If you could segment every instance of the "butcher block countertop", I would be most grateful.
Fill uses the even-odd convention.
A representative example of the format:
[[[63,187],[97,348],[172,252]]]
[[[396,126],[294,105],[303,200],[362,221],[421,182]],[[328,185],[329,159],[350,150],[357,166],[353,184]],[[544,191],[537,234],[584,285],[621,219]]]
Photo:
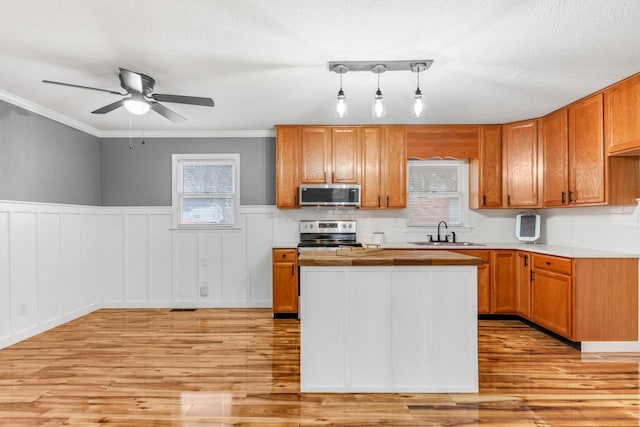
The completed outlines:
[[[481,265],[483,261],[479,258],[442,250],[417,251],[413,250],[391,249],[386,249],[380,253],[364,254],[360,254],[356,256],[349,256],[339,255],[334,251],[306,251],[299,254],[298,262],[299,266],[422,266]]]

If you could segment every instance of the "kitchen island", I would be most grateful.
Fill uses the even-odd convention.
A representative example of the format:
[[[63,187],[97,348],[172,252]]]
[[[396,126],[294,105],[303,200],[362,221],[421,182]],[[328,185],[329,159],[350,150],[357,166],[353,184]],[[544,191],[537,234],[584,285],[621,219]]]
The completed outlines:
[[[446,251],[385,250],[371,255],[340,256],[334,251],[302,252],[299,258],[300,274],[301,392],[478,392],[477,331],[477,267],[482,261],[478,258]]]

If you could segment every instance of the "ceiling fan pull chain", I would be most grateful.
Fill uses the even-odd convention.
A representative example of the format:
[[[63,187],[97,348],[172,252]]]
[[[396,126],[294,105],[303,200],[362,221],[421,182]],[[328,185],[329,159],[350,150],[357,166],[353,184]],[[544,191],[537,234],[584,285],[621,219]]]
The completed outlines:
[[[129,149],[132,150],[132,143],[131,126],[131,118],[132,114],[130,112],[129,114]]]

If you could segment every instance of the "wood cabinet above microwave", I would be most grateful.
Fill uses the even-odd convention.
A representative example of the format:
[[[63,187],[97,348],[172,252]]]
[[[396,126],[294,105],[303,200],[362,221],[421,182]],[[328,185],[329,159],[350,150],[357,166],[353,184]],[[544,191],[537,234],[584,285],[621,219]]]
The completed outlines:
[[[332,183],[351,184],[358,184],[359,148],[357,127],[333,127],[315,126],[315,127],[301,127],[300,151],[301,155],[300,162],[300,182],[307,184],[328,184]]]

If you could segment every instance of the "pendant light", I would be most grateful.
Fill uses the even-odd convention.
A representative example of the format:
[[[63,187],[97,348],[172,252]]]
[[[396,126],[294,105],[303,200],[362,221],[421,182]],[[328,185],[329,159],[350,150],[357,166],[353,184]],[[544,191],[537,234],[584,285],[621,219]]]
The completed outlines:
[[[342,75],[348,71],[347,67],[343,65],[339,65],[334,68],[334,71],[339,74],[340,83],[340,87],[337,95],[335,107],[335,116],[339,118],[343,118],[347,116],[348,110],[346,100],[342,86]]]
[[[380,89],[380,74],[386,71],[386,67],[383,65],[377,65],[372,68],[372,72],[377,73],[377,88],[372,105],[372,116],[375,118],[380,118],[384,117],[386,113],[385,108],[384,101],[382,93]]]
[[[417,77],[417,88],[414,94],[413,98],[414,100],[412,108],[411,117],[422,117],[425,115],[425,111],[422,93],[420,89],[420,82],[419,78],[420,72],[426,70],[427,68],[426,64],[422,63],[416,63],[411,65],[411,71],[416,73]]]

